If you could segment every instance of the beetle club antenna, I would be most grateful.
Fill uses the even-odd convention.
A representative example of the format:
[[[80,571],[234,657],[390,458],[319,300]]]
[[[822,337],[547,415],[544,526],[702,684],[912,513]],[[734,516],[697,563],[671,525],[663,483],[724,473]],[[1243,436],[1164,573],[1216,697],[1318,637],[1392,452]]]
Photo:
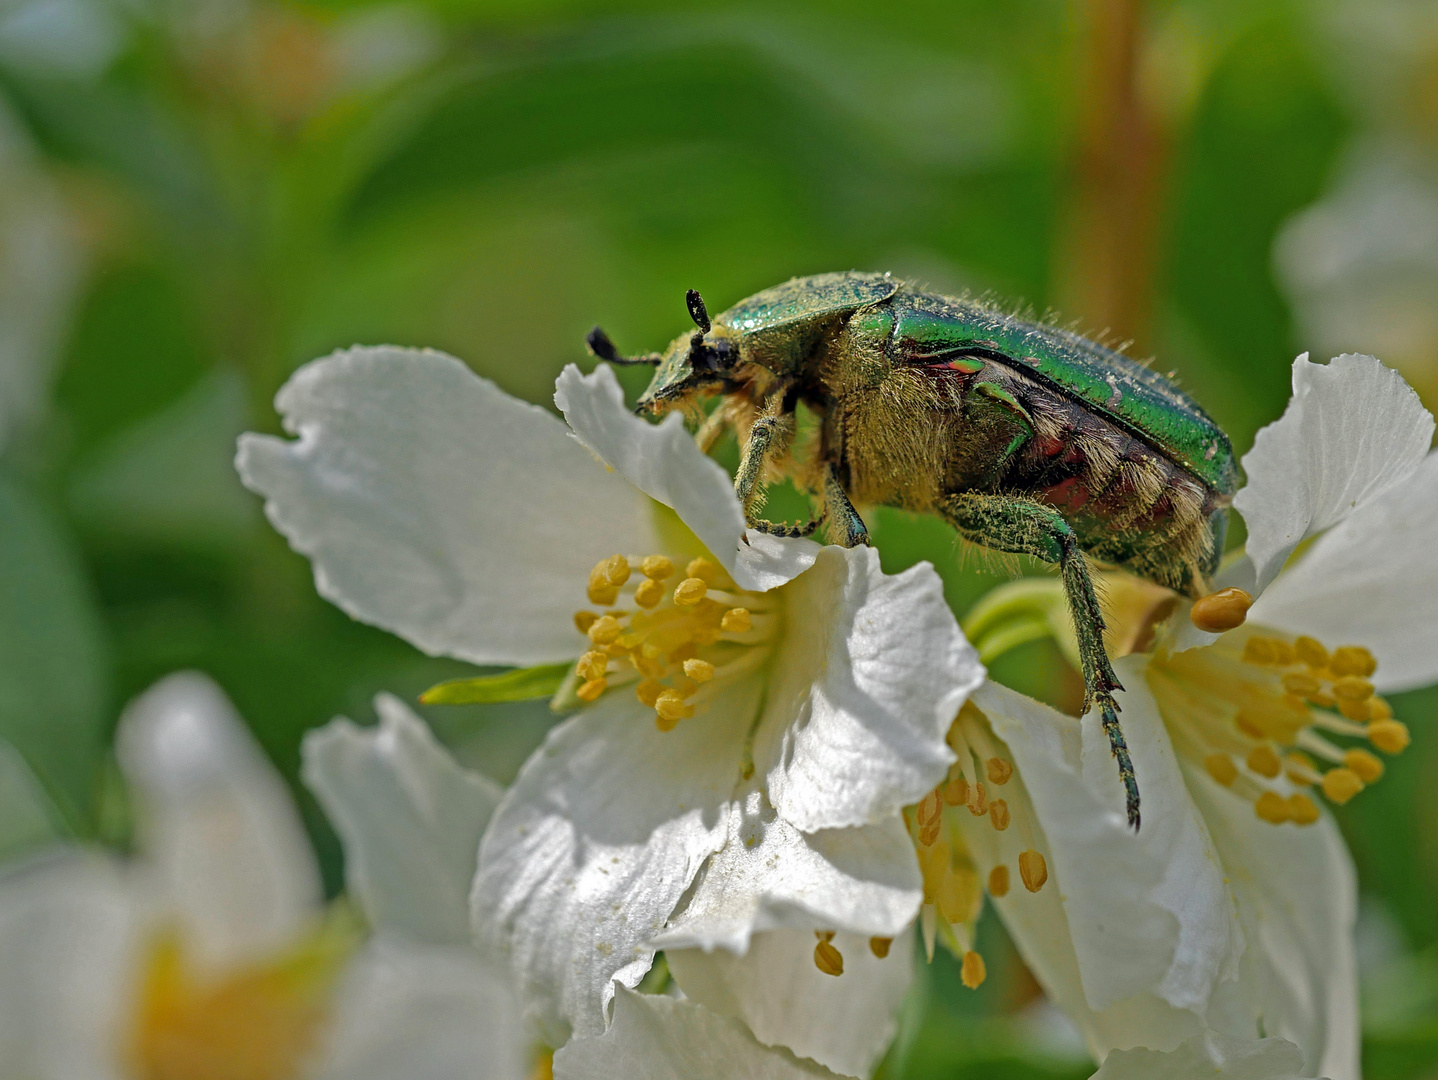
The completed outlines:
[[[711,330],[711,323],[706,306],[699,292],[690,288],[686,293],[686,302],[690,316],[700,331],[696,338],[701,341],[703,336]]]
[[[613,364],[657,366],[661,361],[659,354],[649,354],[628,358],[622,357],[613,342],[599,326],[594,326],[586,336],[586,344],[590,352],[599,359]]]

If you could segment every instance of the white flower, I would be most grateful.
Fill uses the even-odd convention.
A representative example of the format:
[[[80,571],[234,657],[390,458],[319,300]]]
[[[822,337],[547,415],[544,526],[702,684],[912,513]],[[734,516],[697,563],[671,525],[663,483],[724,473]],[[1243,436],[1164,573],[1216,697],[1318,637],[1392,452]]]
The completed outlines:
[[[227,1075],[363,1080],[400,1075],[442,1080],[464,1062],[469,1076],[517,1079],[525,1075],[526,1048],[507,992],[474,950],[417,943],[377,922],[377,936],[363,944],[352,919],[324,914],[319,876],[295,809],[281,781],[218,689],[201,675],[181,674],[162,681],[131,705],[121,722],[117,746],[136,808],[138,856],[128,861],[67,849],[8,870],[0,879],[0,1075],[57,1079],[156,1076],[185,1080]]]
[[[1144,1049],[1114,1051],[1090,1080],[1298,1080],[1302,1075],[1302,1055],[1293,1044],[1278,1038],[1256,1039],[1237,1039],[1210,1031],[1186,1040],[1171,1052]]]
[[[789,959],[807,935],[808,978],[828,980],[811,965],[837,948],[851,966],[860,950],[813,938],[815,930],[889,939],[905,931],[920,902],[919,879],[899,811],[942,778],[952,757],[943,734],[983,670],[957,628],[930,566],[886,577],[872,549],[848,551],[749,533],[726,474],[698,450],[676,416],[654,426],[628,413],[613,373],[565,370],[555,395],[572,431],[541,409],[511,399],[449,357],[393,348],[354,349],[302,368],[277,398],[294,442],[252,435],[242,440],[238,468],[294,547],[314,559],[318,589],[353,615],[393,630],[424,649],[490,665],[577,661],[570,702],[588,705],[553,730],[506,795],[482,843],[473,911],[485,937],[504,948],[549,1041],[602,1033],[615,982],[632,987],[651,966],[654,948],[747,951],[754,934],[788,934],[737,966],[716,955],[680,959],[681,985],[722,997],[770,958]],[[845,1005],[864,1016],[828,1041],[810,1042],[818,1022],[799,1002],[766,1036],[847,1071],[867,1070],[891,1034],[895,976],[869,984],[833,979],[869,1006]],[[908,959],[891,958],[901,977]]]
[[[1243,626],[1222,635],[1198,634],[1182,607],[1151,651],[1118,660],[1124,727],[1146,803],[1144,825],[1137,835],[1127,829],[1104,738],[1094,716],[1077,721],[990,683],[971,699],[1016,770],[1008,797],[1053,880],[1036,894],[989,890],[1021,950],[1052,998],[1079,1023],[1097,1057],[1118,1046],[1169,1050],[1208,1028],[1238,1038],[1278,1036],[1298,1046],[1303,1072],[1345,1080],[1358,1075],[1358,1021],[1353,937],[1357,887],[1348,853],[1318,794],[1342,803],[1382,775],[1382,761],[1362,744],[1393,754],[1406,746],[1409,734],[1375,690],[1416,687],[1438,680],[1438,571],[1430,550],[1438,529],[1438,457],[1428,452],[1434,422],[1398,376],[1369,357],[1344,356],[1325,366],[1295,362],[1293,399],[1281,420],[1261,431],[1244,464],[1250,484],[1234,499],[1249,528],[1249,552],[1219,577],[1261,593]],[[981,875],[1013,859],[1013,842],[968,814],[948,814]],[[1126,585],[1110,594],[1116,640],[1133,641],[1153,634],[1132,624],[1155,616],[1155,595]],[[993,619],[1002,599],[984,612],[991,633],[1003,630]]]

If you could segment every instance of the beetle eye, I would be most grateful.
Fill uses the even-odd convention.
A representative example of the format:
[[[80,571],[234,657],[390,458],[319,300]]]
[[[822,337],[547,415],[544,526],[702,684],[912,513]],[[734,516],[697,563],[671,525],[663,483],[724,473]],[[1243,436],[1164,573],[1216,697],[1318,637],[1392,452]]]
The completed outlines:
[[[731,342],[722,340],[711,345],[704,343],[701,339],[692,344],[689,356],[691,367],[697,370],[716,372],[726,370],[732,367],[735,360],[735,352]]]

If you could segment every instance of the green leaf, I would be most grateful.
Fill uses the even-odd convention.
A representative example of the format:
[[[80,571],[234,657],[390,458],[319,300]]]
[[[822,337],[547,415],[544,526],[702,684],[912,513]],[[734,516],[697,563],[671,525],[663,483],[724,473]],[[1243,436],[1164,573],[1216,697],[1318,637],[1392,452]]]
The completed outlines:
[[[84,834],[90,831],[100,769],[106,754],[109,724],[109,663],[103,630],[78,561],[65,536],[40,505],[14,485],[0,479],[0,736],[17,749],[69,827]]]
[[[501,674],[449,681],[441,683],[424,692],[419,699],[422,704],[470,704],[518,701],[552,696],[560,687],[573,664],[561,663],[512,670]]]

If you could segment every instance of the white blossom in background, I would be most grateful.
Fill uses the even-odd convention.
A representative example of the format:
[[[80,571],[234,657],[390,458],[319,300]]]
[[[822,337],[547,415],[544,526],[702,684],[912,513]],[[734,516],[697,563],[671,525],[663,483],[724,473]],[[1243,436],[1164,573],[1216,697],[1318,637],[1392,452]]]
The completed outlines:
[[[527,1074],[528,1047],[505,985],[471,948],[429,944],[408,936],[405,918],[377,920],[373,937],[365,942],[352,916],[325,911],[317,867],[289,793],[216,685],[190,672],[166,678],[133,703],[121,720],[117,750],[135,805],[137,854],[127,861],[66,846],[0,874],[0,1074],[42,1080],[105,1080],[139,1076],[186,1080],[242,1075],[278,1080],[372,1080],[400,1075],[428,1080],[519,1080]],[[384,887],[396,896],[405,886],[391,880]]]
[[[960,728],[992,743],[1007,775],[1004,791],[1020,840],[969,812],[943,811],[943,826],[966,852],[1028,962],[1052,999],[1076,1021],[1099,1059],[1115,1047],[1169,1051],[1206,1031],[1245,1041],[1272,1035],[1295,1045],[1301,1074],[1357,1080],[1359,1039],[1354,930],[1356,886],[1350,858],[1324,802],[1344,803],[1384,773],[1380,754],[1400,753],[1410,736],[1379,693],[1438,682],[1438,566],[1431,557],[1431,538],[1438,533],[1438,456],[1429,451],[1434,422],[1399,376],[1370,357],[1342,356],[1326,365],[1295,361],[1293,398],[1282,419],[1262,430],[1243,462],[1250,483],[1234,499],[1248,526],[1248,550],[1220,572],[1216,585],[1241,585],[1257,597],[1244,624],[1219,636],[1195,631],[1182,603],[1147,651],[1117,660],[1123,723],[1146,806],[1143,829],[1128,830],[1107,744],[1094,717],[1075,720],[992,683],[973,695]],[[1115,577],[1108,610],[1117,641],[1143,638],[1142,622],[1162,616],[1160,591],[1128,586]],[[1039,855],[1043,879],[1034,890],[1015,850],[1026,843]]]
[[[902,936],[921,904],[921,884],[900,811],[945,776],[952,757],[943,735],[983,670],[957,628],[931,566],[888,577],[871,549],[849,551],[748,533],[728,476],[696,447],[677,416],[655,426],[630,414],[612,372],[564,371],[555,398],[570,425],[510,397],[442,354],[385,347],[349,350],[301,369],[276,399],[293,440],[244,436],[237,464],[247,485],[266,496],[269,519],[314,563],[318,590],[353,616],[396,632],[426,651],[490,665],[573,664],[568,701],[578,708],[528,761],[497,811],[481,847],[473,910],[482,937],[506,952],[537,1024],[550,1044],[603,1032],[616,985],[636,986],[662,945],[686,994],[751,1023],[758,1037],[851,1074],[869,1071],[890,1040],[911,969]]]

